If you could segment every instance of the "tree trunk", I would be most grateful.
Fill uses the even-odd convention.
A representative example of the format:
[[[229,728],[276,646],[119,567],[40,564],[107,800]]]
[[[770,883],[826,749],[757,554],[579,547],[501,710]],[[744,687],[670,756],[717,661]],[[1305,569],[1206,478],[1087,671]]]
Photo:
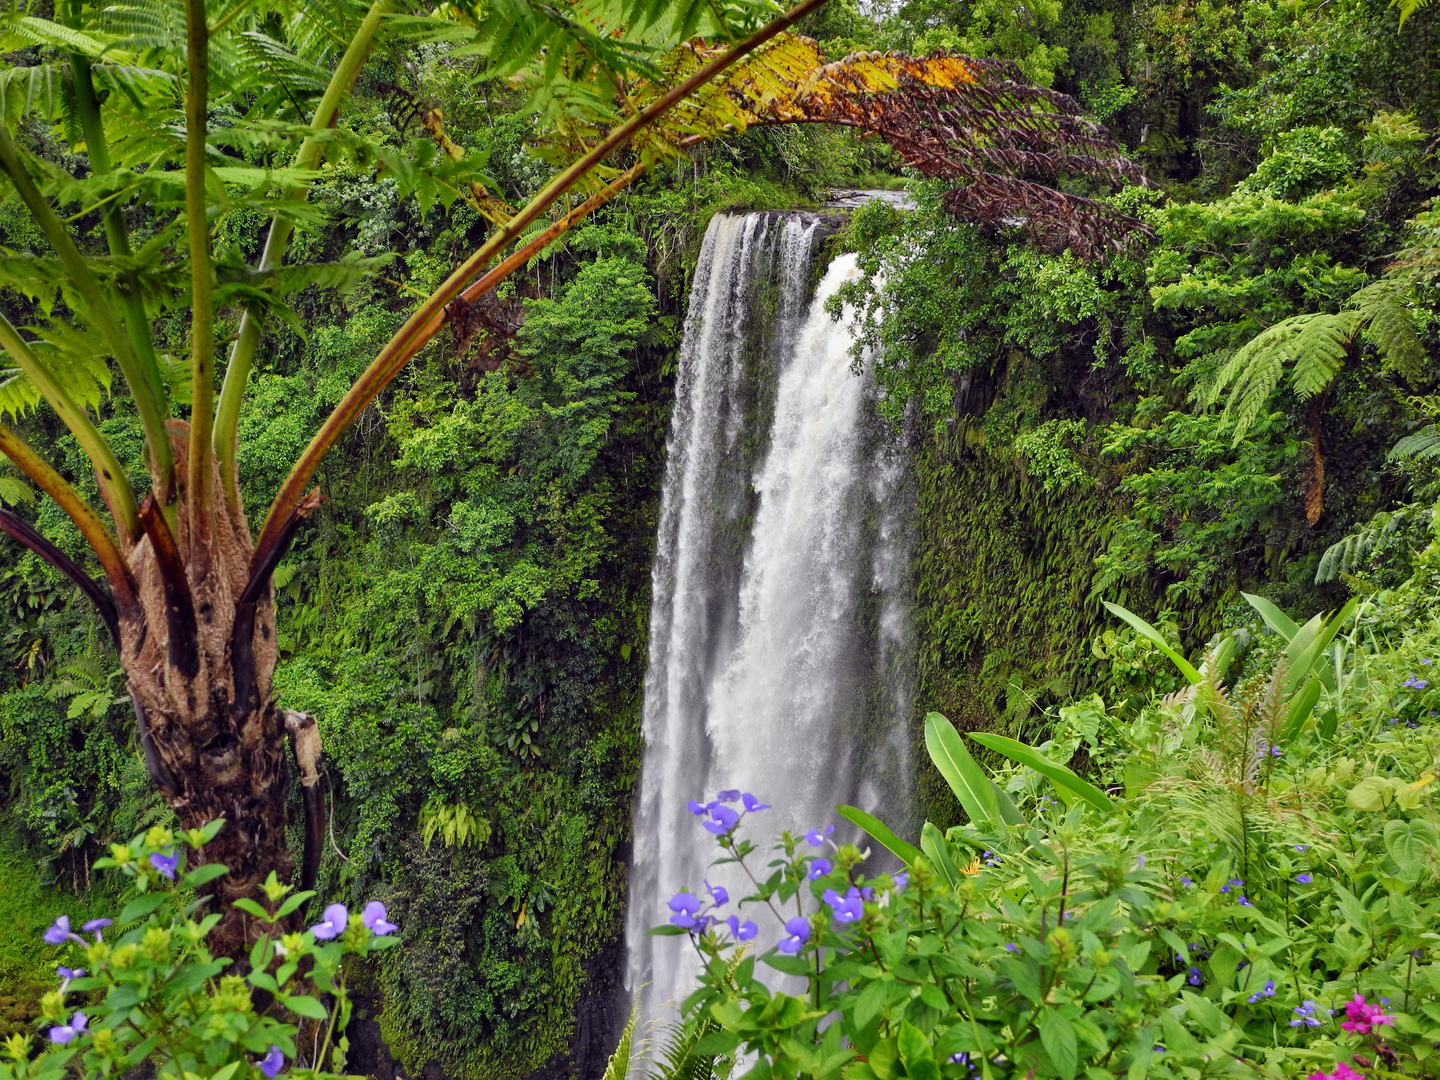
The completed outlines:
[[[276,659],[275,622],[268,567],[258,581],[251,567],[252,541],[242,512],[235,513],[219,498],[211,521],[193,521],[185,487],[187,424],[171,420],[170,431],[180,489],[169,514],[148,497],[140,512],[145,535],[124,553],[136,582],[137,606],[118,612],[122,661],[135,707],[148,768],[184,827],[197,827],[220,817],[228,824],[204,850],[203,861],[227,865],[229,873],[205,888],[223,919],[209,941],[215,955],[243,956],[258,929],[230,904],[239,897],[260,898],[257,888],[272,871],[288,883],[295,863],[286,845],[288,767],[284,757],[285,728],[272,697],[272,678]]]

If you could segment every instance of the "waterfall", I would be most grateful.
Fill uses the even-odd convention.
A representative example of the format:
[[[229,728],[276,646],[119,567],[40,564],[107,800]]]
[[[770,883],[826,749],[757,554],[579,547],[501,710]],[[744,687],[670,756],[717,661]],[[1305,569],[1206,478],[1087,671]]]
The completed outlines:
[[[667,899],[680,889],[698,890],[717,847],[685,806],[729,787],[751,792],[774,807],[749,819],[747,833],[765,852],[782,829],[802,831],[835,822],[834,805],[854,802],[903,828],[908,824],[906,657],[909,490],[903,440],[876,416],[874,383],[867,370],[855,374],[850,314],[836,322],[823,306],[858,270],[853,254],[834,259],[810,298],[814,258],[825,219],[812,213],[716,215],[705,235],[684,329],[657,539],[643,723],[645,743],[629,894],[629,982],[632,993],[645,985],[643,1011],[653,1017],[684,994],[698,965],[686,939],[644,935],[668,916]],[[738,897],[748,892],[735,867],[708,876]],[[779,931],[756,913],[762,949],[774,943]]]

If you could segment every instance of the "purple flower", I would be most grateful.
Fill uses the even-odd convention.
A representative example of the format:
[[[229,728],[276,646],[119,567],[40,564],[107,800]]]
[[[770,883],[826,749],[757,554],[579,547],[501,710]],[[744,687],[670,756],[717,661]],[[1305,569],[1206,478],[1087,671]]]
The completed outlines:
[[[807,880],[817,880],[829,874],[832,869],[832,864],[831,860],[823,858],[815,858],[810,865],[809,871],[807,875]]]
[[[908,886],[909,880],[907,871],[900,871],[893,876],[894,888],[897,893],[904,891]]]
[[[863,915],[863,901],[858,887],[852,886],[843,897],[831,888],[824,891],[823,901],[832,908],[836,922],[851,923],[859,920]]]
[[[112,925],[113,920],[106,918],[98,918],[90,920],[83,924],[82,929],[85,932],[94,932],[96,941],[103,941],[103,929]]]
[[[1297,883],[1304,885],[1310,884],[1313,879],[1312,875],[1309,873],[1300,873],[1296,878]]]
[[[798,952],[810,936],[811,930],[808,920],[798,916],[788,920],[785,925],[786,937],[779,942],[777,947],[780,952],[793,955]]]
[[[1203,981],[1200,969],[1192,966],[1189,969],[1187,982],[1191,985],[1196,987],[1200,987]]]
[[[1301,1005],[1293,1008],[1298,1018],[1290,1021],[1289,1026],[1298,1028],[1302,1026],[1313,1027],[1320,1027],[1322,1022],[1317,1015],[1318,1007],[1315,1001],[1306,999]]]
[[[377,936],[385,936],[399,929],[396,925],[387,921],[387,911],[385,905],[377,899],[368,903],[363,910],[362,915],[363,924]]]
[[[1237,902],[1240,906],[1253,907],[1253,904],[1248,899],[1248,898],[1242,895],[1238,898]]]
[[[728,891],[722,886],[712,886],[706,879],[704,883],[712,898],[715,906],[724,906],[728,901]]]
[[[718,793],[717,797],[720,802],[725,803],[729,803],[739,801],[741,797],[741,793],[736,789],[728,789]]]
[[[1220,887],[1219,892],[1223,893],[1227,893],[1230,891],[1231,887],[1229,883],[1225,883]]]
[[[57,973],[62,980],[68,980],[72,979],[83,978],[85,974],[84,969],[71,969],[64,966],[57,967]]]
[[[833,834],[834,830],[833,824],[827,825],[823,833],[819,830],[812,830],[806,833],[806,840],[809,845],[815,847],[822,847],[826,839]]]
[[[1273,757],[1278,757],[1282,756],[1282,748],[1278,745],[1271,748],[1270,752]]]
[[[1180,884],[1186,888],[1193,887],[1194,883],[1191,879],[1185,876],[1181,876],[1179,879]]]
[[[1268,980],[1263,988],[1248,998],[1249,1003],[1257,1003],[1263,998],[1274,996],[1276,991],[1274,980]]]
[[[729,927],[732,935],[736,940],[741,942],[753,939],[759,933],[755,922],[747,920],[742,923],[736,915],[731,915],[725,921]]]
[[[80,940],[71,932],[69,917],[61,914],[52,925],[41,935],[46,943],[57,945],[63,943],[68,939]]]
[[[687,806],[690,812],[697,816],[704,816],[707,812],[707,807],[703,804],[694,800],[687,800]]]
[[[1145,856],[1142,854],[1138,854],[1136,861],[1136,869],[1143,869],[1145,865]]]
[[[284,1055],[278,1046],[272,1044],[267,1053],[257,1065],[268,1080],[275,1080],[275,1078],[284,1067],[285,1063]]]
[[[762,804],[756,797],[749,793],[743,793],[741,797],[742,804],[747,812],[756,812],[771,808],[771,804]]]
[[[61,1045],[67,1044],[86,1031],[88,1020],[85,1014],[77,1012],[67,1024],[52,1027],[49,1032],[49,1038],[53,1043]]]
[[[699,898],[687,892],[682,891],[671,898],[668,903],[670,910],[674,913],[669,920],[673,924],[688,929],[696,927],[696,917],[701,909],[701,902]]]
[[[710,808],[710,814],[713,820],[704,822],[704,827],[709,831],[718,836],[726,835],[739,823],[739,814],[728,806],[722,805],[716,805]]]
[[[1390,717],[1387,722],[1392,725],[1397,724],[1400,718],[1396,717]]]
[[[1297,852],[1302,852],[1309,849],[1309,845],[1296,844],[1293,849]]]
[[[172,881],[174,880],[179,859],[176,851],[168,854],[160,852],[152,853],[149,858],[150,865],[162,876]]]
[[[1007,942],[1004,946],[1007,952],[1014,954],[1018,954],[1022,951],[1020,946],[1016,943],[1012,942]]]
[[[326,940],[332,939],[343,933],[348,924],[348,910],[344,904],[334,903],[325,908],[321,922],[309,928],[317,939]]]

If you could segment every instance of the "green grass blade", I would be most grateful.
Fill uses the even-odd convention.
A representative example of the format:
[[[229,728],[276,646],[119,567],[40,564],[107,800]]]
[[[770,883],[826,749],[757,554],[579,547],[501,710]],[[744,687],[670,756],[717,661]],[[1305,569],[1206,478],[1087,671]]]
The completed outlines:
[[[1012,760],[1031,768],[1045,776],[1058,786],[1067,789],[1104,813],[1112,813],[1115,809],[1113,802],[1095,786],[1084,780],[1067,767],[1053,762],[1033,748],[1013,739],[991,733],[972,732],[968,734],[972,740]]]
[[[853,806],[842,804],[836,807],[837,813],[843,818],[861,829],[907,865],[911,864],[922,853],[919,849],[902,840],[881,821],[869,814]]]
[[[1192,686],[1201,680],[1199,672],[1174,649],[1169,645],[1160,631],[1144,620],[1121,606],[1110,602],[1104,602],[1105,608],[1128,624],[1138,633],[1153,643],[1173,662]]]
[[[990,782],[968,751],[952,725],[942,714],[932,712],[927,715],[925,725],[925,744],[930,757],[965,810],[971,822],[977,823],[997,820],[999,816]]]

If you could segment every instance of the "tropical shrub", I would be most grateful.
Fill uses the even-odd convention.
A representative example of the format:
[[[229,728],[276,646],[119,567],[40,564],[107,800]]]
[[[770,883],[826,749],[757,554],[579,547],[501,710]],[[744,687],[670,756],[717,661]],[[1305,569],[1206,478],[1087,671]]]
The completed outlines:
[[[167,1080],[258,1078],[273,1080],[290,1069],[316,1078],[344,1074],[348,1044],[344,1032],[352,1011],[341,963],[346,955],[365,956],[396,944],[384,905],[374,901],[352,916],[342,904],[328,905],[320,922],[303,932],[285,932],[289,918],[314,895],[281,883],[273,873],[260,889],[264,902],[241,896],[233,905],[260,926],[243,975],[225,973],[235,961],[210,953],[206,940],[222,920],[194,890],[227,873],[222,863],[198,864],[198,855],[226,824],[221,820],[181,833],[157,827],[125,844],[112,845],[111,855],[95,862],[130,879],[129,900],[114,918],[94,918],[75,928],[63,913],[44,933],[45,942],[63,948],[59,988],[44,995],[42,1005],[48,1048],[33,1057],[30,1037],[16,1034],[6,1041],[0,1079],[118,1076],[148,1062]]]

